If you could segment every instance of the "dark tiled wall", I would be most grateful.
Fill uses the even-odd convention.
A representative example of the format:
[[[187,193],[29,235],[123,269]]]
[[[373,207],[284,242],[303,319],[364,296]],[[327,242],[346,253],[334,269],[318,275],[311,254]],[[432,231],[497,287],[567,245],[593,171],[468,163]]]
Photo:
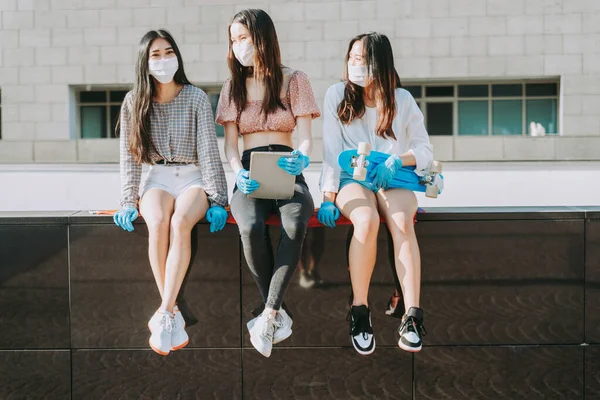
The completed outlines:
[[[304,269],[313,263],[324,284],[308,290],[300,286],[297,271],[286,295],[286,307],[294,314],[293,336],[275,348],[268,360],[251,348],[245,324],[260,305],[259,295],[243,258],[235,225],[217,234],[208,233],[208,225],[198,224],[192,239],[195,251],[185,289],[186,302],[199,322],[187,328],[191,340],[187,348],[162,358],[149,350],[147,322],[160,300],[147,259],[147,232],[143,223],[137,223],[135,233],[122,232],[105,217],[0,218],[0,399],[462,399],[600,399],[600,308],[600,217],[596,214],[560,212],[542,215],[535,213],[505,214],[491,211],[486,213],[441,213],[422,216],[416,226],[422,258],[422,301],[428,333],[423,351],[413,356],[396,347],[398,319],[385,315],[386,303],[395,287],[388,256],[388,239],[384,225],[380,228],[377,264],[372,281],[370,297],[377,348],[371,357],[359,356],[350,346],[346,317],[350,291],[346,255],[347,227],[310,229],[305,244]],[[277,245],[279,227],[270,227],[272,243]]]

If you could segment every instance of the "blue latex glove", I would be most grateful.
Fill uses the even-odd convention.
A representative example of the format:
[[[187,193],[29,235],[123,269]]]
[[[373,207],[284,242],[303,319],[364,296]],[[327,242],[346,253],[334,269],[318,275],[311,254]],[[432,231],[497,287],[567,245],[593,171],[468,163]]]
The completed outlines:
[[[278,166],[283,169],[289,174],[294,175],[300,175],[304,169],[308,167],[310,163],[309,157],[305,155],[299,150],[294,150],[292,153],[292,157],[284,157],[280,158],[278,162]]]
[[[377,165],[371,172],[369,177],[372,182],[377,188],[381,188],[386,189],[389,187],[389,182],[393,179],[397,172],[403,165],[402,161],[399,155],[392,155],[384,162]]]
[[[336,221],[340,216],[340,212],[333,202],[328,201],[321,204],[321,206],[317,214],[317,218],[322,225],[332,228],[336,227]]]
[[[127,231],[132,232],[134,229],[133,223],[138,217],[138,212],[136,208],[130,207],[125,207],[115,213],[113,219],[116,225]]]
[[[249,178],[249,171],[245,169],[241,169],[238,173],[236,177],[236,184],[239,190],[246,195],[250,194],[256,190],[260,185],[258,182]]]
[[[210,207],[206,214],[206,218],[210,223],[210,232],[216,232],[222,230],[225,226],[228,215],[227,211],[223,207],[219,205],[214,205]]]

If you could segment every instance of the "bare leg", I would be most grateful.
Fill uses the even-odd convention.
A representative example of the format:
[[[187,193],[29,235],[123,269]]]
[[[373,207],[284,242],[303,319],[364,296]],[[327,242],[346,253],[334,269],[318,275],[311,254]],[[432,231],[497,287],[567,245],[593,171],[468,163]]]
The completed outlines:
[[[161,308],[166,310],[172,312],[176,302],[176,298],[189,265],[191,254],[191,233],[192,229],[200,219],[204,217],[209,207],[208,201],[204,190],[200,188],[190,188],[178,197],[175,203],[175,209],[171,221],[171,243],[166,263],[165,288]]]
[[[165,268],[169,246],[169,231],[170,219],[173,212],[175,201],[173,197],[165,191],[158,189],[150,189],[144,195],[141,200],[140,207],[140,211],[147,225],[149,236],[149,244],[148,253],[150,263],[159,292],[162,298],[164,290],[165,276]]]
[[[368,293],[371,277],[375,266],[377,245],[377,238],[380,222],[375,194],[371,191],[356,183],[351,183],[341,189],[336,198],[336,202],[342,214],[352,222],[354,231],[349,250],[349,266],[353,295],[353,306],[364,305],[368,306]]]
[[[419,307],[420,299],[421,271],[420,254],[414,227],[413,219],[418,207],[415,194],[411,191],[400,189],[391,189],[378,192],[377,197],[380,212],[385,219],[393,239],[397,274],[404,295],[405,313],[412,307]]]

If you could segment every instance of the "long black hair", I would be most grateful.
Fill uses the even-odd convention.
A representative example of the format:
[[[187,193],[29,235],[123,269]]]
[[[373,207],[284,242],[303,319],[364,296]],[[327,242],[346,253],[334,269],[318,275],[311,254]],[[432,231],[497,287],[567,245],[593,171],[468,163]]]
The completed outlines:
[[[352,47],[358,41],[362,41],[363,47],[363,55],[365,62],[374,91],[378,114],[377,124],[375,131],[378,136],[386,138],[396,138],[392,128],[392,123],[396,114],[395,89],[401,87],[400,78],[395,68],[392,47],[390,42],[386,35],[375,32],[370,32],[358,35],[350,40],[345,59],[347,65]],[[349,124],[353,119],[362,117],[365,112],[365,106],[363,98],[364,88],[349,81],[346,68],[345,78],[347,81],[344,92],[344,98],[338,107],[338,116],[343,124]]]
[[[285,109],[280,94],[283,83],[283,76],[279,43],[273,21],[267,13],[260,9],[246,9],[236,13],[228,27],[229,42],[228,63],[231,75],[230,97],[234,102],[238,111],[244,110],[247,101],[246,78],[253,73],[255,78],[263,82],[265,89],[263,101],[263,111],[265,115],[275,111],[279,108]],[[250,32],[255,50],[255,62],[253,67],[245,67],[238,61],[233,52],[231,37],[231,25],[235,23],[239,23],[245,26]]]
[[[152,100],[155,94],[155,84],[154,79],[150,76],[148,64],[150,47],[155,39],[161,38],[166,40],[171,46],[177,58],[179,67],[175,74],[173,80],[180,85],[191,84],[185,74],[182,57],[179,49],[172,35],[168,31],[160,29],[147,32],[142,38],[139,44],[135,69],[135,83],[132,91],[131,118],[130,122],[131,130],[129,133],[129,151],[133,156],[137,163],[150,163],[152,154],[155,150],[150,134],[150,113],[152,109]],[[123,103],[122,107],[128,106]]]

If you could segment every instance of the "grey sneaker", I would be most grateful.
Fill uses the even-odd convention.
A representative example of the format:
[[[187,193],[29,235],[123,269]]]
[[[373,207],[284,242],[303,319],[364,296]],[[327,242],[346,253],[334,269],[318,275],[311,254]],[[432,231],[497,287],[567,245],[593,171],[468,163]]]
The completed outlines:
[[[282,307],[277,313],[275,317],[275,330],[273,340],[273,344],[279,343],[291,336],[292,332],[292,328],[293,320],[285,310]]]
[[[270,314],[263,313],[255,319],[254,323],[250,329],[249,327],[251,342],[255,349],[265,357],[269,357],[271,354],[273,343],[273,339],[275,328],[275,317]]]

